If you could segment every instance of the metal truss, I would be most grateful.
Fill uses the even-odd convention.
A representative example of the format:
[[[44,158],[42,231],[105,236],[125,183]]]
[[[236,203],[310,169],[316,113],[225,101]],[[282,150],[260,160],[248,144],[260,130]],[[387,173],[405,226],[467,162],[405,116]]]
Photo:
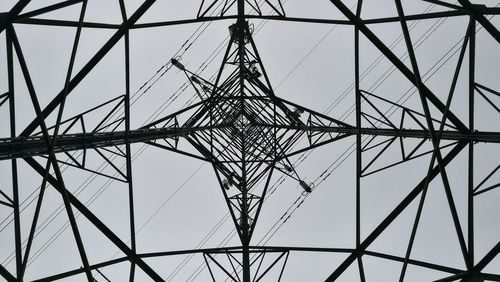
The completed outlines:
[[[201,1],[196,18],[164,22],[138,23],[142,16],[153,7],[155,0],[145,0],[132,15],[127,15],[124,0],[119,0],[123,21],[120,25],[85,21],[87,0],[69,0],[24,13],[29,0],[19,0],[10,11],[0,14],[0,32],[5,34],[8,91],[0,96],[0,108],[8,107],[10,132],[0,139],[0,160],[11,163],[12,187],[0,182],[0,204],[13,210],[14,267],[0,264],[0,274],[6,281],[25,281],[34,239],[46,190],[54,188],[61,196],[81,261],[81,267],[67,272],[49,274],[36,281],[52,281],[83,274],[88,281],[97,281],[106,267],[124,262],[130,262],[130,281],[134,281],[136,269],[140,269],[156,282],[165,280],[148,262],[148,258],[190,254],[203,256],[213,281],[221,278],[236,281],[281,280],[288,258],[296,252],[322,252],[347,254],[345,261],[334,266],[326,281],[336,281],[351,265],[356,264],[361,281],[374,279],[365,276],[363,258],[369,256],[401,263],[400,281],[404,281],[408,264],[444,272],[443,281],[500,281],[500,273],[487,273],[482,270],[500,253],[500,241],[484,257],[474,258],[474,198],[496,188],[500,184],[484,185],[498,170],[498,166],[476,186],[474,179],[474,147],[476,143],[500,143],[500,131],[476,131],[474,123],[474,101],[479,95],[500,114],[499,106],[491,97],[500,96],[498,91],[475,80],[476,24],[480,24],[492,39],[500,44],[500,32],[486,16],[500,14],[500,9],[473,4],[467,0],[459,0],[457,5],[439,1],[425,1],[451,9],[443,12],[406,15],[401,0],[394,1],[399,16],[373,19],[361,19],[363,0],[358,0],[355,13],[341,1],[330,1],[347,19],[320,19],[287,17],[282,1],[225,0]],[[241,245],[232,247],[138,253],[136,246],[136,232],[131,147],[132,143],[143,143],[210,163],[213,168]],[[292,156],[351,137],[356,140],[356,202],[356,244],[347,248],[325,248],[252,245],[252,238],[273,174],[283,174],[296,180],[307,194],[314,188],[302,179],[290,160]],[[353,26],[354,31],[355,101],[355,125],[291,102],[276,95],[254,41],[252,28],[248,21],[258,19]],[[191,71],[175,58],[170,63],[185,74],[198,98],[196,103],[135,129],[130,126],[130,34],[133,30],[221,20],[231,20],[229,42],[215,80],[205,78]],[[449,17],[469,17],[469,22],[446,101],[442,101],[423,81],[408,25],[409,21]],[[63,89],[43,109],[15,28],[20,25],[77,27]],[[411,253],[429,184],[437,177],[441,178],[466,269],[460,269],[413,259]],[[430,156],[430,162],[420,181],[368,235],[362,238],[360,209],[361,179],[423,156]],[[127,184],[128,190],[130,244],[125,242],[80,200],[69,187],[73,185],[60,168],[65,165]],[[65,120],[63,114],[67,98],[118,42],[124,42],[125,89],[126,93]],[[360,88],[360,35],[370,41],[417,90],[423,112],[413,109]],[[410,204],[417,201],[418,205],[405,257],[370,251],[369,246],[403,213]],[[125,256],[95,264],[90,264],[75,212],[82,215]],[[466,223],[460,222],[446,167],[466,148],[468,152],[468,210]],[[19,172],[18,167],[21,160],[41,176],[42,182],[31,222],[21,223]],[[79,71],[74,70],[75,57],[80,43],[80,35],[83,28],[112,30],[113,34]],[[373,32],[371,25],[394,22],[400,24],[411,64],[407,65]],[[465,121],[450,108],[465,57],[469,62],[469,120]],[[14,85],[25,84],[36,116],[21,132],[16,132],[16,93]],[[44,14],[74,5],[81,7],[79,21],[44,19]],[[389,149],[398,146],[402,158],[378,167],[377,163]],[[89,154],[113,168],[113,173],[102,172],[87,162]],[[398,119],[381,111],[382,105],[394,107]],[[106,112],[96,125],[88,126],[98,110]],[[24,81],[16,81],[14,67],[17,61]],[[431,111],[431,106],[441,113],[438,119]],[[271,15],[264,15],[263,9],[272,11]],[[21,226],[29,225],[26,235]],[[56,113],[55,122],[47,118]],[[123,110],[123,117],[115,118]],[[409,123],[417,126],[411,130]],[[430,143],[431,149],[423,149]],[[491,54],[498,59],[500,54]]]

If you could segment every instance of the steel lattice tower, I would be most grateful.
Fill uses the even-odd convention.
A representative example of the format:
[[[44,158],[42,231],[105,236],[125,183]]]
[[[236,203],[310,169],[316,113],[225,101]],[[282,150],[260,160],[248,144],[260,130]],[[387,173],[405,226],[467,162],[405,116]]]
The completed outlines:
[[[0,108],[9,112],[0,141],[0,160],[8,167],[11,181],[0,180],[0,204],[12,219],[0,233],[13,241],[11,263],[0,264],[0,275],[7,281],[25,281],[29,275],[29,262],[46,195],[51,188],[60,194],[82,267],[34,278],[43,281],[52,281],[84,274],[88,281],[110,280],[101,272],[110,266],[125,262],[130,265],[127,275],[134,282],[138,268],[154,281],[166,281],[147,258],[196,254],[203,257],[212,280],[253,281],[281,280],[289,257],[295,252],[341,253],[346,255],[340,264],[333,265],[326,281],[337,281],[353,264],[361,281],[372,281],[378,278],[365,275],[363,257],[375,257],[400,263],[399,279],[403,282],[409,265],[442,272],[441,281],[500,281],[500,272],[484,271],[500,252],[500,241],[480,257],[475,257],[474,205],[476,196],[496,190],[498,183],[484,184],[498,176],[498,166],[488,171],[480,181],[474,179],[474,149],[477,143],[495,145],[500,144],[500,132],[477,130],[474,122],[476,97],[481,96],[500,114],[497,97],[500,93],[492,86],[480,84],[475,77],[476,39],[477,26],[481,27],[494,42],[500,43],[500,33],[488,16],[499,15],[500,9],[460,0],[455,4],[439,1],[424,1],[450,9],[442,12],[405,15],[402,0],[394,0],[397,17],[362,19],[363,1],[357,0],[354,12],[341,1],[328,1],[345,16],[345,20],[288,17],[282,1],[223,0],[201,1],[196,18],[176,21],[140,23],[141,17],[154,7],[155,0],[144,0],[132,15],[127,15],[125,0],[118,0],[123,21],[118,25],[85,21],[88,0],[68,0],[26,12],[30,0],[18,0],[11,9],[0,14],[0,32],[5,38],[5,79],[0,80],[8,90],[0,95]],[[163,251],[144,253],[137,250],[135,216],[132,144],[145,144],[211,164],[239,241],[239,246]],[[316,188],[302,178],[292,159],[300,154],[347,139],[355,140],[355,202],[355,245],[335,248],[256,245],[253,236],[274,176],[280,174],[295,179],[305,197]],[[345,25],[353,28],[355,122],[351,123],[287,100],[276,93],[257,46],[251,21],[259,19],[312,23]],[[196,96],[196,102],[134,129],[131,125],[131,69],[130,34],[136,30],[220,20],[230,21],[229,38],[219,69],[213,79],[206,77],[184,65],[179,58],[170,59],[169,66],[184,74]],[[444,100],[426,85],[417,57],[409,23],[416,20],[449,18],[466,17],[470,21],[460,46],[459,58]],[[18,24],[71,27],[76,29],[63,89],[43,107],[16,29]],[[461,269],[412,258],[412,250],[427,192],[434,179],[440,179],[447,200],[442,204],[449,210],[465,267]],[[363,178],[423,156],[429,157],[430,163],[418,182],[366,236],[361,233],[361,182]],[[70,187],[75,184],[64,174],[63,165],[126,183],[128,204],[129,242],[115,232]],[[68,118],[64,114],[67,99],[120,41],[124,50],[125,93]],[[415,109],[364,89],[360,86],[360,36],[369,41],[416,90],[421,109]],[[373,251],[368,247],[416,201],[418,205],[404,257]],[[114,246],[122,253],[122,257],[94,263],[86,249],[90,243],[83,236],[77,213],[83,217]],[[461,221],[454,187],[446,168],[461,153],[467,156],[466,222]],[[75,60],[81,40],[81,31],[86,28],[112,30],[113,34],[80,69],[75,68]],[[23,222],[21,196],[26,188],[19,184],[21,162],[41,176],[41,186],[33,203],[36,207],[29,220]],[[405,62],[373,32],[371,25],[398,23],[409,59]],[[470,63],[467,71],[468,115],[457,114],[451,107],[465,59]],[[16,101],[21,94],[28,95],[35,112],[33,120],[20,132],[16,129]],[[71,6],[80,6],[79,21],[42,19],[44,15]],[[107,175],[87,164],[87,152],[92,152],[118,172],[118,176]],[[374,170],[372,165],[396,146],[401,146],[402,159]],[[107,107],[111,107],[92,129],[88,128],[88,117]],[[399,114],[398,121],[382,110],[381,103]],[[15,89],[16,84],[26,84],[25,94]],[[406,139],[417,143],[406,152]],[[489,55],[500,63],[500,53]],[[264,15],[261,9],[271,9],[272,15]],[[123,117],[115,115],[123,109]],[[425,143],[432,148],[425,152]]]

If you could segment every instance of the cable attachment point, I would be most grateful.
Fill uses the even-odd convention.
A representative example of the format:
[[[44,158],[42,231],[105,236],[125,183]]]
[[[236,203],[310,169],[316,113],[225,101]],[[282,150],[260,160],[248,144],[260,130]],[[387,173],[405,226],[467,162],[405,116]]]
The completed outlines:
[[[180,60],[182,60],[182,58],[180,57],[176,57],[171,59],[171,63],[180,70],[183,71],[185,71],[185,67],[181,62],[180,64]]]
[[[303,196],[305,191],[305,193],[311,193],[313,188],[314,188],[314,183],[307,184],[305,181],[301,180],[299,182],[300,186],[304,189]]]

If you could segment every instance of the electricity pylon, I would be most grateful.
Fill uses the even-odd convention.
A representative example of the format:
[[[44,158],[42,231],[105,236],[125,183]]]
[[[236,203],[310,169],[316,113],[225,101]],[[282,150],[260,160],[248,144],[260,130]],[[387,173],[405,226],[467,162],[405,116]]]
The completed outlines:
[[[136,252],[135,240],[131,143],[143,143],[207,162],[212,165],[240,241],[240,246],[175,252],[179,254],[202,253],[214,281],[220,275],[235,281],[258,281],[277,268],[277,280],[281,279],[290,251],[348,252],[349,256],[335,268],[327,280],[334,281],[354,262],[358,261],[360,277],[364,277],[362,256],[371,255],[403,263],[402,280],[408,263],[446,272],[451,278],[474,279],[499,278],[498,274],[482,273],[484,269],[500,251],[500,245],[496,245],[478,262],[474,261],[473,205],[468,210],[468,239],[464,236],[455,207],[445,167],[467,146],[472,157],[475,142],[500,143],[500,132],[475,130],[472,116],[467,126],[449,107],[467,45],[470,51],[469,58],[474,63],[476,22],[499,42],[498,30],[484,15],[500,13],[496,9],[475,5],[466,0],[460,0],[461,7],[448,5],[455,9],[448,13],[405,16],[400,1],[396,1],[399,19],[383,18],[377,22],[400,21],[412,68],[406,65],[377,37],[360,17],[361,1],[355,14],[340,1],[330,1],[348,18],[344,23],[355,27],[355,74],[356,124],[350,124],[278,97],[275,93],[253,38],[253,32],[248,22],[250,18],[267,18],[276,20],[333,23],[338,21],[292,18],[286,16],[281,1],[265,1],[264,5],[276,13],[275,17],[262,16],[261,6],[256,1],[244,0],[202,2],[195,22],[207,20],[208,14],[216,14],[216,19],[237,19],[229,28],[230,38],[215,80],[211,81],[189,70],[175,57],[170,63],[185,73],[199,100],[194,104],[134,130],[130,126],[130,96],[128,36],[130,31],[140,25],[136,23],[155,1],[146,0],[130,18],[123,12],[123,24],[115,27],[116,33],[77,74],[73,76],[73,66],[82,28],[89,25],[84,20],[87,1],[67,1],[25,14],[20,14],[29,1],[20,1],[7,13],[2,14],[0,30],[6,34],[7,50],[8,92],[0,96],[0,107],[8,100],[10,113],[10,137],[0,139],[0,160],[10,160],[13,180],[11,196],[1,190],[5,200],[0,203],[12,209],[14,217],[15,273],[0,264],[0,275],[8,281],[22,281],[25,275],[45,189],[50,183],[61,195],[83,266],[70,272],[52,274],[43,279],[54,280],[84,273],[89,281],[95,280],[93,271],[118,262],[113,260],[94,265],[90,264],[74,213],[75,208],[85,217],[126,256],[122,259],[131,262],[130,280],[134,279],[134,267],[139,267],[156,282],[164,279],[144,260],[149,255]],[[351,249],[307,248],[253,246],[252,239],[273,173],[282,173],[295,179],[307,194],[314,188],[302,179],[289,157],[349,137],[356,137],[356,246]],[[367,251],[367,247],[400,215],[419,194],[425,194],[429,184],[437,176],[441,176],[467,269],[455,269],[410,259],[412,235],[406,257],[402,258]],[[42,110],[13,24],[18,22],[45,23],[35,16],[77,3],[83,3],[79,22],[50,22],[54,24],[78,26],[64,89]],[[422,81],[407,24],[413,18],[425,18],[455,16],[461,13],[470,19],[448,100],[443,103]],[[120,173],[116,176],[104,175],[129,184],[131,244],[125,243],[71,192],[60,168],[62,164],[103,175],[86,165],[87,151],[94,151]],[[360,236],[359,199],[360,179],[369,175],[421,156],[432,154],[431,163],[422,180],[411,191],[363,241]],[[62,119],[66,98],[121,37],[125,38],[127,87],[125,94],[68,119]],[[423,112],[411,109],[359,88],[359,36],[361,32],[418,90]],[[17,160],[23,160],[44,178],[25,246],[21,242],[21,230]],[[37,117],[20,134],[16,133],[14,91],[14,57],[18,60]],[[401,143],[403,160],[372,170],[374,162],[397,141]],[[473,63],[470,67],[470,94],[473,102],[474,93],[499,95],[497,91],[475,82]],[[92,130],[85,127],[89,115],[108,106],[112,108]],[[389,104],[401,113],[398,122],[377,108],[380,103]],[[479,189],[470,182],[468,199],[471,203],[476,195],[492,190],[499,185]],[[108,153],[115,147],[114,155],[125,161],[125,172],[121,171]],[[418,140],[417,145],[409,152],[404,151],[404,139]],[[374,157],[364,162],[361,154],[371,150],[378,150]],[[429,108],[432,104],[442,115],[441,119],[433,118]],[[49,125],[46,118],[58,108],[55,124]],[[430,141],[433,149],[422,153],[421,146]],[[125,113],[123,118],[111,119],[121,107]],[[179,142],[189,143],[193,150],[180,149]],[[266,255],[275,257],[266,265],[262,264]],[[469,159],[468,170],[472,178],[473,161]],[[34,158],[42,156],[46,159],[45,166]],[[410,130],[406,125],[409,121],[419,126]],[[383,142],[371,143],[376,137],[385,138]],[[250,17],[246,9],[250,9],[259,15]],[[64,162],[59,158],[63,153],[70,159]],[[452,148],[445,156],[441,152],[444,148]],[[370,141],[362,143],[361,136],[367,136]],[[82,152],[80,160],[71,152]],[[473,117],[474,107],[471,101],[470,111]],[[367,121],[369,126],[362,126],[362,121]],[[221,256],[230,264],[221,262]],[[157,26],[167,23],[150,23]],[[416,219],[413,230],[419,225]],[[496,104],[485,98],[497,109]]]

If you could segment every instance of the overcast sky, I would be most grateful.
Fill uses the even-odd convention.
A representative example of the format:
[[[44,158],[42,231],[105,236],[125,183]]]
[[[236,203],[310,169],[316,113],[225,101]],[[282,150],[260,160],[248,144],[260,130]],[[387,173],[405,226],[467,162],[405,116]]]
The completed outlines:
[[[157,148],[133,144],[133,171],[138,253],[142,253],[240,245],[211,164]],[[292,158],[299,176],[317,188],[305,197],[297,181],[276,172],[271,180],[270,196],[265,202],[251,245],[340,248],[355,248],[355,141],[354,135]],[[275,92],[280,97],[354,125],[354,31],[352,26],[249,20],[254,28],[254,39]],[[131,69],[131,91],[136,94],[131,110],[131,127],[135,128],[180,109],[196,99],[194,89],[185,88],[186,76],[174,68],[165,73],[146,93],[140,87],[145,83],[174,56],[187,47],[180,61],[193,72],[205,66],[199,75],[209,80],[220,66],[231,20],[205,23],[132,30],[130,34]],[[421,74],[425,83],[444,104],[448,95],[461,44],[469,22],[468,16],[409,22]],[[14,24],[42,109],[46,106],[63,87],[73,40],[76,28],[22,24]],[[26,280],[41,278],[81,267],[81,262],[59,193],[51,187],[45,193],[39,223],[40,229],[33,244]],[[363,178],[361,182],[361,241],[365,238],[425,176],[430,160],[430,154]],[[411,258],[460,269],[465,267],[441,179],[437,176],[429,187]],[[62,165],[64,179],[68,189],[125,242],[129,242],[127,184],[75,168]],[[124,43],[121,39],[67,98],[63,121],[125,93]],[[417,90],[365,37],[361,36],[360,51],[361,89],[394,102],[403,101],[404,106],[423,114]],[[494,189],[474,197],[475,257],[477,263],[500,239],[500,189]],[[291,252],[282,281],[324,281],[349,254]],[[201,253],[192,257],[176,256],[145,259],[163,278],[170,281],[210,281]],[[408,207],[367,249],[404,258],[420,195]],[[498,68],[500,61],[500,45],[478,24],[476,36],[476,82],[498,91],[500,87]],[[19,161],[22,238],[27,239],[42,178],[24,162]],[[467,148],[446,167],[463,232],[467,239]],[[81,215],[77,218],[90,265],[122,256],[109,240]],[[201,1],[161,0],[154,4],[138,23],[195,18]],[[345,19],[339,11],[327,0],[283,1],[287,16],[330,19]],[[82,33],[73,74],[77,73],[113,34],[113,29],[84,28]],[[16,130],[18,135],[36,116],[19,65],[15,59]],[[12,209],[0,204],[0,261],[11,273],[15,273]],[[474,183],[475,187],[499,165],[500,153],[498,144],[474,144]],[[410,68],[400,23],[369,25],[373,32]],[[403,264],[366,255],[363,260],[368,281],[397,281]],[[89,0],[85,21],[121,24],[121,16],[118,1]],[[466,55],[450,110],[468,125],[468,75],[469,61]],[[475,95],[475,129],[498,132],[500,126],[499,113],[480,96]],[[398,16],[393,0],[364,0],[362,18]],[[445,277],[449,274],[409,265],[405,281],[429,281]],[[397,140],[367,171],[372,171],[401,160],[401,147]],[[420,0],[407,0],[403,3],[406,15],[448,10]],[[8,92],[5,32],[0,34],[0,94]],[[113,282],[127,279],[130,263],[122,263],[99,269]],[[0,161],[0,190],[12,196],[11,161]],[[87,167],[109,175],[117,174],[96,152],[88,151]],[[37,17],[45,19],[78,20],[81,4]],[[111,110],[115,103],[85,116],[86,129],[92,128]],[[0,107],[0,138],[9,137],[9,109],[7,103]],[[353,263],[338,281],[358,281],[357,263]],[[35,0],[22,11],[27,12],[59,2],[54,0]],[[498,256],[483,272],[499,274],[500,260]],[[138,8],[142,0],[126,0],[128,17]],[[363,154],[363,163],[367,164],[383,147],[378,147]],[[8,12],[16,1],[4,0],[0,2],[0,12]],[[373,103],[384,112],[391,110],[389,103],[374,99]],[[500,181],[498,170],[482,187],[494,185]],[[399,108],[388,119],[399,125],[402,112]],[[410,152],[419,142],[405,139],[405,150]],[[362,111],[377,117],[378,113],[364,102]],[[148,281],[148,277],[137,267],[136,281]],[[422,153],[431,149],[431,143],[427,140],[417,152]],[[500,98],[490,93],[488,97],[498,108]],[[431,106],[432,118],[441,119],[442,114]],[[181,139],[179,147],[194,152],[187,142]],[[63,281],[83,281],[86,276],[80,275]],[[342,2],[354,11],[356,0]],[[491,7],[500,5],[500,1],[490,1],[481,1]],[[418,128],[417,124],[408,120],[405,128]],[[376,137],[372,144],[386,141],[387,137]],[[119,168],[126,162],[118,156],[115,160]],[[46,121],[53,126],[56,110]],[[498,15],[490,20],[499,29]],[[63,154],[57,154],[59,161],[68,158]],[[449,147],[441,151],[444,156],[450,151]],[[45,159],[36,157],[41,164],[45,166]],[[98,281],[106,280],[93,272]],[[366,119],[361,126],[370,127]],[[82,132],[76,126],[71,132]],[[271,10],[263,5],[266,14]]]

